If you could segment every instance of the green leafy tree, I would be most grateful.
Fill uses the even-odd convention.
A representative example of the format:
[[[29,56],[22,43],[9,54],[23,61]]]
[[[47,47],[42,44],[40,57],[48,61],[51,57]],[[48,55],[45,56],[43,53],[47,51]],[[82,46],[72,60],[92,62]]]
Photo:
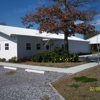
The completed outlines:
[[[30,13],[25,15],[22,19],[22,23],[25,25],[27,25],[27,29],[28,28],[32,27],[35,23],[40,25],[39,26],[38,28],[40,32],[40,33],[44,32],[44,31],[48,33],[48,32],[53,33],[57,33],[61,32],[64,33],[64,39],[65,47],[64,45],[65,51],[67,54],[68,52],[68,36],[74,35],[76,33],[84,34],[89,33],[89,32],[94,30],[95,27],[94,26],[87,23],[87,22],[92,21],[94,17],[94,16],[98,13],[91,8],[90,10],[89,6],[90,8],[89,4],[92,3],[94,3],[98,0],[49,0],[50,2],[54,2],[54,4],[49,6],[45,6],[36,8],[36,12],[34,13]],[[81,23],[75,24],[77,23],[74,23],[78,21],[82,21],[82,23]],[[87,5],[88,9],[86,9],[86,7],[83,9],[82,7],[87,6],[85,5]]]
[[[92,37],[98,34],[100,34],[100,31],[93,31],[89,32],[89,33],[84,35],[84,39],[87,39]]]

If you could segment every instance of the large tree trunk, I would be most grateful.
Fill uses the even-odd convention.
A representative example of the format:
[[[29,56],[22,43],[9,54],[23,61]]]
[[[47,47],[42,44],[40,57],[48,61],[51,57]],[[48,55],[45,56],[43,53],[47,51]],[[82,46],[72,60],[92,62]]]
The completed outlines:
[[[69,54],[69,50],[68,39],[68,33],[66,31],[64,34],[64,47],[65,53]]]

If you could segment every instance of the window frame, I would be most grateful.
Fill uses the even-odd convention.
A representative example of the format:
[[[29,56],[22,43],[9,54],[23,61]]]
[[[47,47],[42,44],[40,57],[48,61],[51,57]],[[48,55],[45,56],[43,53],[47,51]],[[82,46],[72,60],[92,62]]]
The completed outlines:
[[[46,45],[46,50],[51,50],[50,49],[50,45]],[[47,48],[48,48],[49,49],[47,49]]]
[[[38,43],[36,45],[36,50],[41,50],[41,45],[42,44]],[[38,45],[39,45],[39,46],[38,47]]]
[[[27,42],[25,45],[26,50],[31,50],[31,46],[32,48],[31,43]],[[29,43],[29,47],[28,45]]]
[[[5,43],[5,50],[9,50],[9,43]]]

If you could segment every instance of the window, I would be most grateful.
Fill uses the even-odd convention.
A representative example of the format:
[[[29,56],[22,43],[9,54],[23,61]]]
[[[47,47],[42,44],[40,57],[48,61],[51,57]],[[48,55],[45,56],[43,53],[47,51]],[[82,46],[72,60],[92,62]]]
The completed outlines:
[[[36,44],[36,49],[39,50],[41,49],[41,45],[39,44],[40,43]]]
[[[64,49],[64,46],[63,43],[61,48]]]
[[[5,43],[5,50],[9,50],[9,43]]]
[[[31,43],[26,43],[26,50],[31,50]]]
[[[49,45],[46,45],[46,50],[49,50]]]

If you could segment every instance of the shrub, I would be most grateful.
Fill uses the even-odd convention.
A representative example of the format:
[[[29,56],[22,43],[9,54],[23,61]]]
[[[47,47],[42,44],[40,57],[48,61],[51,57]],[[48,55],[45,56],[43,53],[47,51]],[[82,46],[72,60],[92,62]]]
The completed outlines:
[[[17,57],[15,56],[13,57],[7,61],[11,62],[16,62],[17,61]]]
[[[32,61],[37,62],[42,62],[42,53],[36,53],[38,54],[34,54],[31,59]]]
[[[22,57],[20,57],[18,61],[20,62],[24,62],[24,58]]]
[[[64,50],[59,48],[60,47],[56,47],[54,50],[48,51],[43,52],[34,54],[31,58],[32,61],[37,62],[70,62],[68,61],[73,62],[79,61],[78,60],[78,55],[76,54],[65,54]]]
[[[30,61],[31,57],[26,56],[25,57],[21,57],[17,60],[20,62],[23,62]]]
[[[25,57],[24,58],[25,61],[29,61],[29,57],[27,56]]]
[[[6,61],[6,59],[4,58],[0,58],[1,63],[2,62]]]

